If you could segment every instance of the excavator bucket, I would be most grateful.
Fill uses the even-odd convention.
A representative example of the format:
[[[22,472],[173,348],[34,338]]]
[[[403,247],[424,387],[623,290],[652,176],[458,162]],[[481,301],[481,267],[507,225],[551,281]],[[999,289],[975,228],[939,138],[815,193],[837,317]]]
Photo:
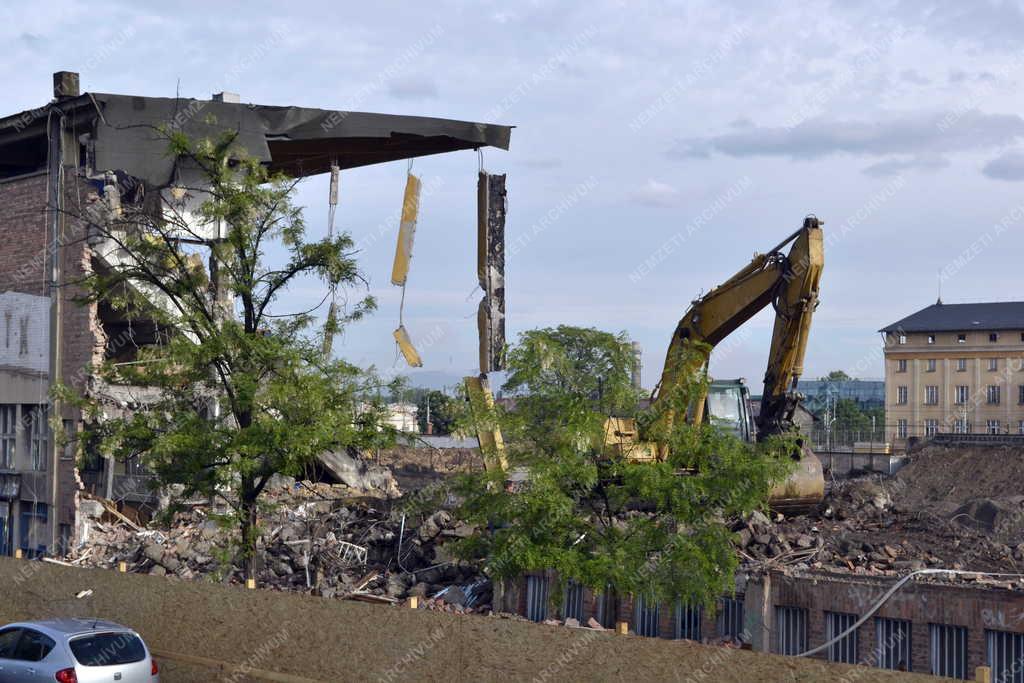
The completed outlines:
[[[824,498],[824,481],[823,470],[820,460],[806,445],[802,445],[800,456],[796,469],[785,481],[781,482],[770,492],[769,503],[772,508],[781,512],[794,514],[806,512],[815,508]]]

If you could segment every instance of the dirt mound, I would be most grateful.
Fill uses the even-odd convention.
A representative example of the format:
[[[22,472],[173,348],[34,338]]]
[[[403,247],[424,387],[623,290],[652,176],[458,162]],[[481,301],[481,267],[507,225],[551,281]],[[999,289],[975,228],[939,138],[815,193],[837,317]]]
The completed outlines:
[[[820,660],[777,656],[680,641],[614,635],[607,631],[538,625],[514,619],[438,613],[399,606],[372,605],[273,591],[245,589],[195,581],[54,566],[44,563],[0,558],[0,624],[23,619],[71,616],[107,618],[136,628],[152,648],[197,656],[329,682],[368,681],[398,683],[405,681],[689,681],[805,681],[868,680],[884,682],[935,680],[921,675],[829,664]],[[201,671],[164,660],[164,683],[256,680],[242,673]],[[85,590],[92,591],[78,600],[75,596]]]
[[[894,496],[902,507],[920,509],[939,504],[954,504],[958,506],[976,498],[1001,499],[1019,495],[1024,487],[1024,449],[1009,447],[956,447],[928,446],[912,456],[910,462],[898,472],[893,481]]]

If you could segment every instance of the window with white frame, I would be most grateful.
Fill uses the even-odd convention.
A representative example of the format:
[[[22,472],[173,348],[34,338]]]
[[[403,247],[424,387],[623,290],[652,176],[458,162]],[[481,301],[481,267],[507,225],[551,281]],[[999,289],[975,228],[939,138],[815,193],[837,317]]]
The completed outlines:
[[[675,606],[674,625],[674,635],[676,639],[683,639],[697,641],[701,641],[701,625],[703,613],[700,605],[694,606],[685,604],[681,601],[677,601]]]
[[[799,607],[776,606],[775,610],[774,649],[775,654],[790,655],[797,655],[807,651],[808,636],[807,632],[808,616],[808,609]]]
[[[956,404],[961,405],[967,404],[969,400],[969,387],[966,385],[957,385],[955,388],[954,396]]]
[[[970,433],[969,423],[964,417],[959,417],[954,420],[953,425],[953,432],[957,434]]]
[[[744,638],[744,599],[742,595],[738,595],[734,598],[730,597],[723,597],[719,603],[719,609],[716,620],[718,636],[729,636],[735,639],[740,640]]]
[[[928,334],[927,337],[927,343],[930,344],[934,344],[936,340],[936,336],[933,334]]]
[[[897,386],[897,404],[903,405],[908,403],[908,391],[906,386]]]
[[[965,372],[967,369],[967,359],[963,358],[957,359],[956,370],[959,372]]]
[[[839,636],[852,628],[857,619],[857,615],[853,614],[833,612],[826,611],[826,640],[839,639],[829,645],[827,652],[828,661],[853,664],[858,663],[858,650],[857,633],[855,629],[840,639]]]
[[[903,373],[907,371],[907,359],[897,359],[896,364],[896,372]]]
[[[908,435],[908,424],[906,419],[897,419],[897,438],[902,439],[906,439]]]
[[[1024,434],[1024,420],[1019,420],[1018,423],[1018,433],[1020,434]]]
[[[17,405],[0,405],[0,469],[14,469],[16,465],[16,439]]]
[[[925,436],[935,436],[938,432],[938,419],[925,419]]]
[[[566,584],[564,588],[563,605],[562,615],[563,619],[574,618],[582,624],[584,621],[584,611],[583,607],[584,591],[584,586],[574,581],[570,580]]]
[[[23,409],[29,435],[29,452],[31,469],[38,471],[46,471],[49,453],[50,428],[48,422],[49,411],[47,405],[33,405]]]
[[[930,671],[932,675],[956,679],[966,680],[968,671],[967,666],[967,627],[942,624],[929,624],[930,644]]]
[[[939,401],[939,387],[936,385],[928,385],[925,389],[925,404],[930,405],[938,405]]]
[[[926,362],[926,372],[935,372],[937,364],[936,359],[928,359]]]
[[[911,646],[911,621],[877,617],[875,621],[876,631],[876,658],[877,666],[882,669],[912,671]]]
[[[1000,385],[988,385],[986,393],[986,399],[988,404],[1000,404]]]
[[[907,336],[903,334],[901,334],[897,336],[897,343],[900,345],[905,345],[907,342]]]
[[[991,435],[1000,433],[1000,421],[997,419],[990,419],[986,421],[986,432]]]
[[[998,358],[989,358],[988,361],[988,371],[998,371]]]
[[[991,669],[991,680],[1001,683],[1024,683],[1024,668],[1020,665],[1024,656],[1024,634],[986,629],[986,663]]]
[[[526,577],[526,617],[532,621],[537,622],[543,622],[547,617],[547,611],[549,595],[549,578],[545,576],[531,575]]]
[[[637,595],[634,600],[634,626],[636,634],[640,636],[655,637],[659,636],[659,622],[660,612],[658,602],[652,597],[646,597],[642,595]]]
[[[957,343],[960,344],[965,344],[967,340],[966,335],[967,334],[958,334],[957,337]]]

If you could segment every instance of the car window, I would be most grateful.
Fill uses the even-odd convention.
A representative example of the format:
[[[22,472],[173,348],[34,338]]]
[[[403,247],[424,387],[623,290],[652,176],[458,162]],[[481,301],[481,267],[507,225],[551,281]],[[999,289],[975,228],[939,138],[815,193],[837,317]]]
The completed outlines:
[[[11,628],[0,631],[0,658],[5,658],[9,659],[13,657],[15,647],[22,632],[22,628]]]
[[[18,660],[36,662],[40,661],[46,657],[55,645],[55,641],[44,634],[30,629],[24,629],[22,636],[15,650],[13,658]]]
[[[142,661],[146,656],[145,648],[141,640],[132,633],[100,633],[71,639],[69,645],[77,661],[84,666],[106,666],[127,664]]]

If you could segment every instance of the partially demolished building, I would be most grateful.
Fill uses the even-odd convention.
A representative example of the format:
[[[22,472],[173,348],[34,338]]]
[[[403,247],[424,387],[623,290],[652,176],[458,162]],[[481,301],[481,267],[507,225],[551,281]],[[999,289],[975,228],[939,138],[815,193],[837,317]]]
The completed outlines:
[[[89,373],[90,365],[103,358],[131,364],[139,348],[157,342],[166,332],[140,319],[126,320],[102,303],[82,307],[75,300],[81,293],[75,283],[92,268],[102,268],[119,257],[116,249],[91,235],[81,217],[92,207],[115,212],[126,203],[162,211],[167,203],[181,200],[169,188],[189,182],[192,171],[167,154],[166,131],[181,131],[193,138],[216,137],[225,131],[237,131],[237,144],[272,170],[299,177],[451,151],[509,146],[511,127],[454,120],[240,103],[239,97],[225,92],[208,100],[81,93],[76,72],[54,73],[54,99],[42,107],[0,118],[0,361],[0,555],[12,555],[17,548],[29,556],[57,552],[74,540],[80,490],[139,505],[156,501],[140,462],[112,462],[77,451],[74,440],[56,437],[80,430],[82,415],[51,397],[51,390],[58,382],[99,399],[112,411],[130,409],[145,397],[131,387],[103,386]],[[504,312],[504,303],[485,299],[480,306],[487,329],[504,329],[487,318],[489,310]],[[501,339],[487,344],[500,348]]]

